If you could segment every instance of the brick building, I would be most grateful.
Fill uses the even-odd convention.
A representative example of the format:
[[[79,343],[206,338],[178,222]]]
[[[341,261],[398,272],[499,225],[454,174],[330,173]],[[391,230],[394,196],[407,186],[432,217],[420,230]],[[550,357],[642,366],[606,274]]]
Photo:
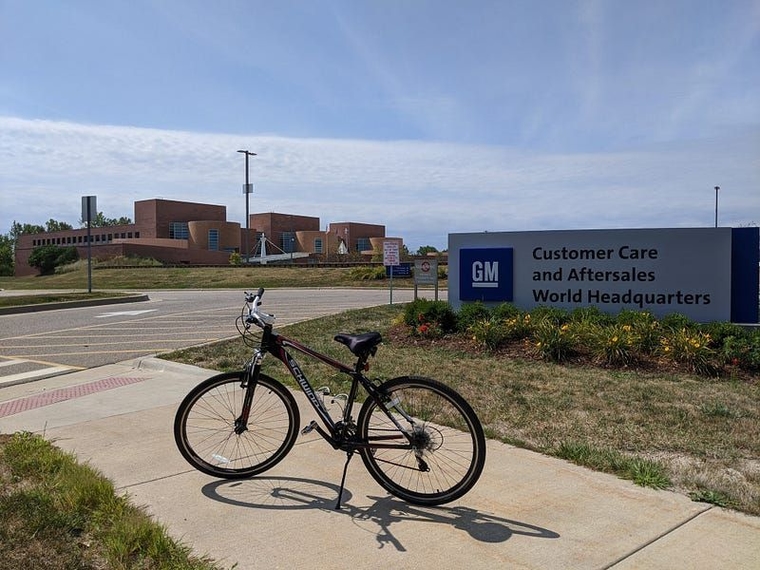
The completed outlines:
[[[298,252],[312,256],[323,256],[367,252],[375,248],[382,249],[382,241],[385,237],[385,227],[380,225],[345,222],[329,225],[326,231],[320,230],[320,219],[315,217],[275,213],[250,214],[248,235],[239,223],[226,221],[226,206],[158,199],[134,202],[134,223],[129,225],[90,228],[90,243],[93,258],[100,259],[122,256],[130,256],[152,258],[168,264],[203,265],[227,265],[231,253],[236,252],[245,256],[246,248],[253,256],[256,252],[256,245],[262,235],[283,252],[288,254]],[[81,258],[86,258],[88,241],[86,228],[19,236],[15,251],[15,276],[34,275],[38,271],[27,263],[34,248],[44,245],[76,246]]]

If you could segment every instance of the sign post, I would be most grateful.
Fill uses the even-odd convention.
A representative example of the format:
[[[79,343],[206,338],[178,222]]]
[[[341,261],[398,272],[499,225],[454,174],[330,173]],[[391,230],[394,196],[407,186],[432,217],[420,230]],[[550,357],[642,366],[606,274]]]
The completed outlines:
[[[87,223],[87,244],[88,266],[88,293],[92,293],[92,281],[91,250],[92,237],[91,236],[91,225],[92,219],[96,214],[97,210],[96,201],[96,196],[82,196],[82,219]]]
[[[399,245],[397,241],[383,241],[383,265],[390,268],[390,300],[389,304],[393,305],[393,279],[394,267],[399,265]]]
[[[438,302],[438,259],[421,259],[415,260],[414,277],[414,298],[417,299],[419,285],[434,285],[435,295],[434,300]]]

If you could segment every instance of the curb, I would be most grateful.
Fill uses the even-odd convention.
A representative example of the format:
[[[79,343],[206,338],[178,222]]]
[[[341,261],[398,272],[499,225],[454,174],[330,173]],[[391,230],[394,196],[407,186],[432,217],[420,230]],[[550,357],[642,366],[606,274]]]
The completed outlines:
[[[149,371],[161,373],[168,373],[194,375],[206,377],[220,372],[191,365],[162,359],[156,355],[148,355],[134,360],[121,362],[120,364],[131,365],[132,369],[143,371]]]
[[[112,297],[97,299],[48,303],[43,303],[31,305],[24,305],[0,308],[0,315],[17,314],[71,308],[78,308],[85,307],[148,301],[149,298],[147,294],[136,295],[123,297]]]

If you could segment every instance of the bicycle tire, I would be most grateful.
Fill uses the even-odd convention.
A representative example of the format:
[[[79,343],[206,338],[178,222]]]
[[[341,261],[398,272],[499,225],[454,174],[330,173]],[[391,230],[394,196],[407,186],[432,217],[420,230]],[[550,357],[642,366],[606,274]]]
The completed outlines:
[[[369,398],[363,404],[358,417],[357,432],[361,441],[370,443],[370,447],[359,449],[364,463],[371,476],[388,492],[410,503],[422,505],[439,505],[456,500],[469,491],[479,479],[485,463],[486,443],[482,426],[471,406],[453,389],[436,380],[413,376],[406,376],[387,381],[378,388],[395,419],[404,427],[410,426],[411,440],[404,439],[398,446],[391,447],[391,438],[398,437],[399,430],[373,399]],[[395,404],[415,421],[413,425],[391,404]],[[371,447],[373,442],[389,447]]]
[[[196,469],[211,476],[227,479],[238,479],[250,477],[268,470],[284,458],[293,446],[297,438],[300,419],[298,407],[290,391],[278,381],[265,375],[260,375],[255,391],[246,431],[239,434],[235,433],[235,421],[240,415],[246,388],[242,385],[246,374],[242,371],[217,375],[202,382],[189,393],[180,404],[176,413],[174,425],[175,442],[182,456]]]

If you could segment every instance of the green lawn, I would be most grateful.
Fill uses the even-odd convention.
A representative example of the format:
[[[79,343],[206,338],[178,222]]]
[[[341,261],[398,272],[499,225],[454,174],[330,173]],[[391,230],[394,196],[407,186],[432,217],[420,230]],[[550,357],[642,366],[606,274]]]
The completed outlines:
[[[657,369],[645,371],[605,369],[593,366],[561,365],[520,357],[493,354],[476,348],[471,339],[429,340],[408,336],[399,322],[404,307],[397,305],[354,311],[293,325],[282,332],[340,360],[349,361],[350,353],[332,339],[335,332],[381,331],[385,340],[372,364],[372,374],[383,379],[412,373],[434,377],[454,387],[475,407],[489,437],[615,474],[646,486],[671,489],[701,500],[760,516],[760,378],[714,379]],[[239,339],[167,354],[161,357],[216,370],[237,370],[250,352]],[[346,379],[321,365],[300,358],[299,363],[315,386],[329,385],[333,393],[347,392]],[[272,358],[265,361],[265,372],[282,380],[289,379],[281,365]]]

